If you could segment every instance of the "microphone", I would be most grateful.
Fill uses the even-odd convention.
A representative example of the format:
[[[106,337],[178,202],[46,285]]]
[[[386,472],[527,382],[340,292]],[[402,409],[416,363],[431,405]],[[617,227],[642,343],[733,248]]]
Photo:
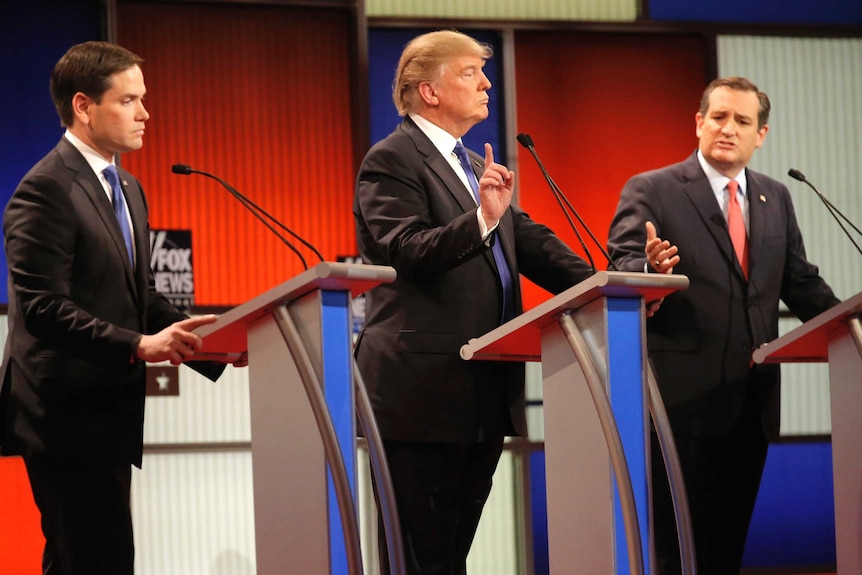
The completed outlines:
[[[562,210],[568,222],[578,239],[595,273],[596,269],[595,264],[590,252],[587,248],[582,237],[574,223],[569,215],[569,210],[572,213],[608,262],[609,269],[616,272],[616,268],[610,256],[604,247],[598,240],[582,218],[574,208],[551,177],[536,153],[532,138],[528,134],[522,133],[515,137],[519,143],[530,152],[539,167],[551,190],[558,204]]]
[[[262,223],[272,232],[290,249],[299,257],[304,269],[308,269],[307,262],[298,249],[277,230],[273,227],[270,221],[296,239],[313,252],[321,262],[325,261],[322,255],[312,244],[301,237],[257,204],[222,179],[210,173],[194,169],[186,164],[173,164],[171,170],[174,174],[185,175],[198,174],[208,177],[217,181]]]
[[[829,213],[841,228],[844,233],[853,244],[858,252],[862,255],[862,250],[844,225],[841,220],[842,219],[854,229],[858,235],[862,235],[862,231],[855,225],[839,210],[812,184],[806,178],[799,170],[791,169],[787,172],[789,176],[808,185],[813,190],[824,205]]]

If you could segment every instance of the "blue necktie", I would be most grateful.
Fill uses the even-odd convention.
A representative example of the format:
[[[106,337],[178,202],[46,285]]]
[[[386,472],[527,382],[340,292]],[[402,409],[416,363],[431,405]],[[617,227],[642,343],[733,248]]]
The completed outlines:
[[[503,304],[502,319],[503,323],[515,317],[513,279],[504,255],[499,236],[493,245],[492,250],[503,292]],[[478,181],[472,168],[470,159],[466,149],[459,140],[453,150],[457,156],[470,184],[477,203],[481,205]]]
[[[114,213],[118,220],[119,225],[123,235],[130,263],[134,266],[134,260],[133,247],[130,226],[126,214],[126,204],[122,188],[120,184],[118,173],[114,165],[109,165],[103,172],[112,190],[112,200]]]

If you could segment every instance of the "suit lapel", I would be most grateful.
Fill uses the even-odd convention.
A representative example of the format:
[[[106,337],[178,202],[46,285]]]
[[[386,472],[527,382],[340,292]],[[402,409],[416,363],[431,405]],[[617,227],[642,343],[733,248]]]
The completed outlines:
[[[414,122],[408,116],[402,124],[403,129],[413,140],[419,152],[424,156],[426,164],[442,182],[445,188],[465,213],[475,211],[477,207],[476,202],[452,166]],[[491,250],[486,250],[483,256],[496,273],[496,266]],[[477,161],[471,154],[471,162],[473,166],[475,175]],[[498,234],[497,241],[504,235],[502,228]],[[513,254],[507,254],[507,260],[514,260]],[[507,218],[503,217],[500,223],[501,228]],[[504,252],[507,252],[507,244],[503,242]],[[511,234],[511,223],[508,223],[508,230]],[[478,181],[481,173],[476,175]],[[479,166],[483,167],[480,162]]]
[[[683,165],[684,191],[698,212],[705,226],[709,231],[724,256],[741,279],[745,279],[743,273],[735,254],[728,230],[726,221],[708,179],[699,164],[695,154]]]
[[[124,262],[126,281],[132,293],[138,296],[138,288],[136,280],[136,275],[128,259],[124,239],[110,201],[107,196],[100,180],[78,150],[63,137],[60,144],[60,152],[68,167],[76,171],[75,182],[84,190],[85,194],[92,203],[100,219],[100,223],[111,239],[116,251],[116,255]],[[136,234],[140,226],[132,215],[134,233]],[[135,240],[139,248],[140,239],[136,236]]]
[[[476,209],[476,203],[471,194],[465,187],[463,183],[447,159],[442,156],[439,151],[415,123],[407,116],[401,126],[414,142],[418,150],[424,157],[426,164],[442,182],[447,191],[456,201],[465,213]]]
[[[762,185],[760,177],[746,168],[746,178],[748,189],[746,193],[748,198],[749,218],[749,274],[753,273],[759,255],[763,255],[764,237],[770,219],[768,213],[776,203],[769,204],[769,192],[766,186]]]

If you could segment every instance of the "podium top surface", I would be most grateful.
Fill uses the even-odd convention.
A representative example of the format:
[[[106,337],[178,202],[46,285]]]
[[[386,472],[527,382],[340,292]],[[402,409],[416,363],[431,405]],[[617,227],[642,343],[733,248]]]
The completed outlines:
[[[474,359],[520,361],[541,361],[541,332],[544,327],[554,322],[559,315],[568,310],[575,310],[600,297],[625,298],[644,298],[647,302],[659,299],[675,291],[686,289],[689,284],[688,277],[683,275],[601,271],[543,303],[480,337],[472,339],[461,347],[461,357],[467,360]]]
[[[213,356],[236,354],[247,351],[247,331],[249,323],[273,312],[277,307],[298,299],[316,290],[339,291],[348,291],[354,297],[382,283],[389,283],[395,280],[396,273],[393,267],[335,262],[321,262],[315,266],[221,315],[216,322],[203,326],[193,331],[204,339],[204,345],[199,355],[204,359]]]
[[[837,330],[845,325],[848,319],[862,313],[862,291],[808,321],[782,336],[758,348],[753,355],[755,363],[828,362],[828,351],[830,339]]]

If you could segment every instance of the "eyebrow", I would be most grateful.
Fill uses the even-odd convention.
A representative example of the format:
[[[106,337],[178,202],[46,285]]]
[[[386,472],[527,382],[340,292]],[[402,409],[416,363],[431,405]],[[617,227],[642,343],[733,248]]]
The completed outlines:
[[[727,115],[731,113],[728,109],[715,109],[710,112],[710,115]],[[744,118],[750,120],[754,120],[754,117],[749,115],[737,112],[732,113],[735,117]]]

